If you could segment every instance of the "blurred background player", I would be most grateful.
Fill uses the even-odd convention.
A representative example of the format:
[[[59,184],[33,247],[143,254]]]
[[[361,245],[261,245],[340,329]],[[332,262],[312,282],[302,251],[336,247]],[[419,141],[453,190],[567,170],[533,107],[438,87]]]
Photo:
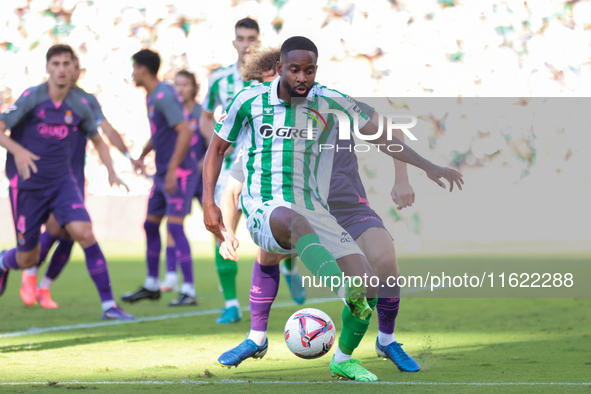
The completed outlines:
[[[209,88],[203,104],[200,126],[202,134],[210,139],[214,130],[214,112],[218,106],[222,106],[222,112],[226,109],[235,95],[245,87],[250,86],[252,82],[243,80],[240,70],[244,63],[249,48],[260,43],[259,36],[260,30],[257,22],[250,18],[244,18],[235,24],[235,38],[233,45],[238,55],[238,61],[233,65],[214,71],[209,80]],[[218,274],[225,300],[225,312],[215,321],[219,324],[225,324],[239,322],[242,317],[236,295],[236,279],[238,268],[236,261],[224,259],[219,252],[219,246],[222,240],[216,239],[215,261]],[[233,146],[231,152],[226,156],[215,192],[216,204],[220,203],[221,195],[228,177],[230,167],[238,152],[237,146],[241,145],[239,140]],[[238,214],[232,228],[236,229],[240,216]]]
[[[51,299],[50,288],[66,265],[70,258],[73,245],[73,240],[66,231],[62,229],[54,217],[51,213],[46,224],[46,231],[41,234],[40,245],[40,259],[38,265],[27,270],[23,270],[20,294],[24,304],[33,305],[38,301],[43,308],[55,308],[59,306]],[[120,135],[107,120],[103,113],[100,105],[94,95],[88,93],[76,84],[83,70],[81,70],[78,57],[74,55],[74,74],[70,89],[82,96],[93,112],[97,126],[101,128],[111,144],[118,148],[133,163],[129,151]],[[73,174],[83,198],[86,194],[84,169],[87,144],[87,138],[79,133],[74,133],[71,145],[71,163]],[[56,240],[60,240],[53,254],[45,275],[37,287],[37,278],[40,267]]]
[[[193,264],[189,242],[184,231],[184,220],[191,210],[192,199],[195,193],[199,179],[197,162],[189,151],[194,134],[185,118],[183,104],[172,86],[160,81],[157,76],[160,65],[160,58],[158,54],[148,49],[144,49],[133,55],[133,78],[136,86],[146,89],[146,102],[151,131],[151,138],[140,156],[137,169],[144,170],[143,161],[148,153],[155,149],[156,173],[154,177],[154,184],[148,201],[147,216],[144,223],[147,245],[147,276],[143,286],[135,292],[124,295],[121,299],[127,302],[135,302],[144,299],[160,299],[159,276],[159,260],[161,249],[161,241],[159,229],[163,216],[167,216],[167,229],[174,241],[177,252],[177,259],[183,273],[183,282],[180,295],[170,306],[197,304],[193,273]]]
[[[0,253],[0,296],[4,291],[9,270],[28,269],[38,264],[40,253],[40,229],[52,212],[57,221],[84,250],[88,270],[99,292],[103,311],[102,318],[132,320],[133,316],[126,313],[114,303],[106,260],[93,234],[92,225],[76,180],[72,176],[70,145],[76,130],[90,138],[108,170],[110,184],[122,185],[113,169],[108,147],[99,135],[93,114],[84,97],[70,89],[74,73],[74,52],[68,45],[54,45],[46,53],[46,69],[49,76],[48,82],[26,90],[13,106],[0,116],[0,145],[6,148],[10,154],[7,158],[7,174],[10,179],[10,192],[17,238],[17,247]],[[5,131],[11,129],[11,136],[7,138]]]
[[[188,119],[189,125],[194,134],[191,143],[190,153],[198,164],[198,180],[195,193],[195,197],[201,205],[202,191],[202,172],[203,160],[209,141],[205,140],[199,129],[199,121],[201,113],[201,105],[196,103],[195,99],[199,91],[199,86],[195,74],[186,70],[181,70],[176,75],[174,81],[174,86],[175,90],[182,100],[185,109],[188,114]],[[178,291],[177,256],[177,252],[174,240],[170,233],[167,233],[166,264],[166,271],[164,279],[160,286],[160,290],[164,292],[174,291]]]

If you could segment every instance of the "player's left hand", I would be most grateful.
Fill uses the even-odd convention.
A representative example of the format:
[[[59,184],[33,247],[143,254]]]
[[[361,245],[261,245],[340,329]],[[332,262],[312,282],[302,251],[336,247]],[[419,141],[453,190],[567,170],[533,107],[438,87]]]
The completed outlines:
[[[122,181],[120,180],[116,174],[115,172],[109,174],[109,183],[112,187],[114,185],[119,186],[123,186],[129,194],[130,190],[129,187]]]
[[[135,172],[140,175],[145,174],[146,170],[146,167],[143,161],[138,159],[139,160],[130,159],[131,163]]]
[[[400,210],[406,207],[411,207],[415,200],[415,194],[413,189],[408,182],[395,182],[394,186],[391,192],[391,196],[393,201],[397,204],[397,209]]]
[[[166,174],[165,183],[165,192],[172,196],[176,194],[178,190],[177,179],[178,181],[176,170],[171,170],[169,169]]]
[[[460,185],[464,184],[462,177],[464,176],[460,173],[452,169],[439,166],[432,164],[426,170],[427,176],[436,183],[440,186],[445,189],[446,185],[439,178],[445,178],[450,184],[450,192],[452,192],[454,187],[454,182],[461,191],[463,187]]]

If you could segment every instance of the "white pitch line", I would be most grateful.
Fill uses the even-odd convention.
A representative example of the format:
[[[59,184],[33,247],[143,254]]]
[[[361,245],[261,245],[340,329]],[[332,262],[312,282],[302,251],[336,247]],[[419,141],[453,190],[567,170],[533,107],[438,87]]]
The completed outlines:
[[[102,322],[77,324],[75,325],[68,325],[40,328],[33,327],[26,330],[0,334],[0,338],[16,337],[50,332],[72,330],[116,325],[131,324],[150,321],[155,321],[188,317],[208,315],[219,313],[224,309],[211,309],[201,311],[145,317],[134,319],[136,320],[118,320]],[[293,306],[300,306],[304,308],[308,305],[334,301],[340,301],[340,299],[323,298],[307,299],[304,305],[296,305],[293,301],[274,303],[273,308]],[[401,294],[405,294],[424,291],[430,288],[414,288],[402,289]],[[246,306],[239,309],[244,312],[251,309]]]
[[[191,384],[199,385],[206,384],[308,384],[363,384],[386,385],[416,385],[439,386],[584,386],[591,385],[591,382],[585,382],[581,383],[575,382],[404,382],[378,381],[374,382],[336,381],[261,381],[233,380],[226,379],[219,381],[205,381],[182,380],[178,382],[170,381],[131,381],[127,382],[109,381],[85,382],[71,381],[73,382],[54,382],[58,385],[168,385]],[[37,385],[48,385],[49,382],[0,382],[0,386]]]
[[[136,320],[119,320],[102,322],[90,323],[39,328],[33,327],[26,330],[0,334],[0,338],[14,337],[37,334],[48,332],[62,331],[107,326],[138,323],[142,322],[163,320],[197,316],[209,315],[223,312],[223,309],[212,309],[200,311],[145,317],[134,319]],[[311,299],[306,301],[305,305],[316,304],[325,302],[336,301],[332,299]],[[299,306],[293,302],[283,302],[274,304],[273,307]],[[250,307],[241,307],[240,311],[249,311]]]

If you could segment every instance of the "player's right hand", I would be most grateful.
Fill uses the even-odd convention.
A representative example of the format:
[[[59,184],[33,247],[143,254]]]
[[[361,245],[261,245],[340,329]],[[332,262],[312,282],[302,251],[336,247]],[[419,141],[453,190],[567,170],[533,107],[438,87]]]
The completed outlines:
[[[439,166],[432,164],[426,171],[428,177],[435,182],[440,186],[445,189],[446,185],[439,178],[445,178],[450,184],[450,192],[452,192],[454,187],[454,182],[461,191],[463,187],[460,185],[464,184],[462,177],[464,176],[460,173],[452,169]]]
[[[239,242],[237,238],[232,234],[224,233],[225,240],[221,244],[219,250],[220,254],[223,258],[227,260],[238,261],[239,259],[238,255],[237,255],[236,251],[239,246]]]
[[[223,222],[222,213],[219,207],[214,203],[204,205],[203,209],[204,213],[204,222],[206,229],[214,234],[220,240],[224,241],[224,237],[222,231],[226,232],[226,229]]]
[[[25,180],[29,179],[31,175],[31,171],[36,174],[38,170],[35,161],[41,158],[24,148],[14,154],[14,158],[17,169],[20,176]]]

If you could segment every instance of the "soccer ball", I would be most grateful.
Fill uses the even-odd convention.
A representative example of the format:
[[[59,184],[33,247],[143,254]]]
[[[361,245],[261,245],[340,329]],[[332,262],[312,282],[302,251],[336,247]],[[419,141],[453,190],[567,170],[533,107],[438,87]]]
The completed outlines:
[[[312,308],[307,308],[298,311],[289,318],[286,324],[284,332],[284,336],[286,344],[290,351],[300,358],[309,359],[314,359],[322,356],[329,352],[334,343],[336,333],[334,324],[331,319],[327,314],[320,310]]]

